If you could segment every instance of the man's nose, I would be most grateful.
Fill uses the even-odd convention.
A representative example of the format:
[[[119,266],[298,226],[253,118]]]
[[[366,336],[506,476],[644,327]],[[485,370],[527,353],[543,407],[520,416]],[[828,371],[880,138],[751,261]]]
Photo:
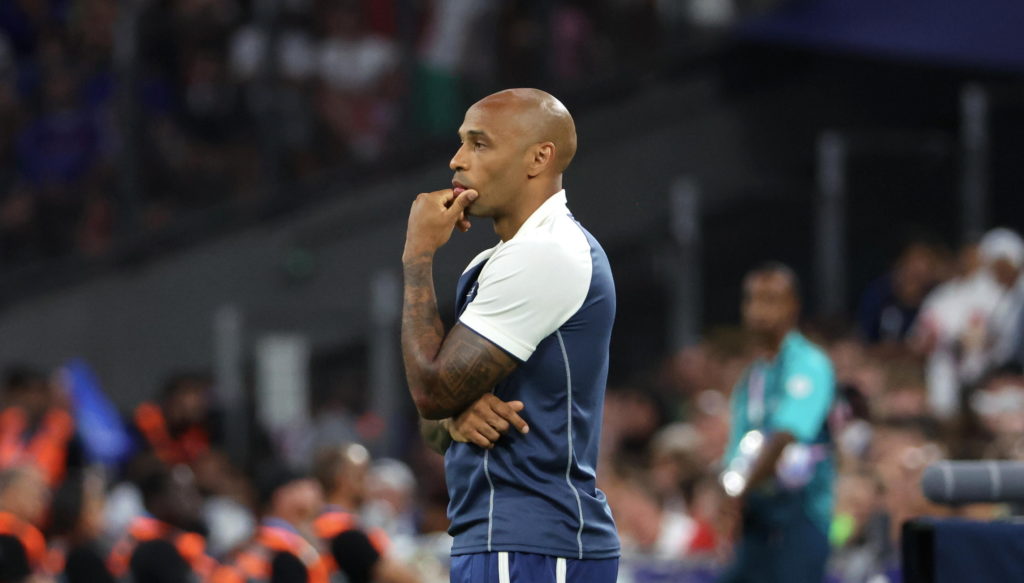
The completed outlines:
[[[464,159],[462,155],[464,146],[460,146],[451,160],[449,164],[450,169],[454,171],[462,171],[466,170],[466,165]]]

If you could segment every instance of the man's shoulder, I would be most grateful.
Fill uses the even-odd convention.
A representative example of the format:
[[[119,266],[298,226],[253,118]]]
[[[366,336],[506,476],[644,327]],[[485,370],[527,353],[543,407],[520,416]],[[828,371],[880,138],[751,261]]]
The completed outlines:
[[[822,372],[832,373],[833,366],[830,358],[824,348],[815,343],[799,333],[794,333],[795,337],[791,348],[794,358],[794,364],[801,368],[810,368]]]
[[[590,270],[592,266],[589,242],[579,229],[568,234],[539,229],[515,237],[499,247],[487,258],[489,262],[485,269],[489,270],[496,266],[527,266],[535,270],[550,268],[573,271],[574,267]]]

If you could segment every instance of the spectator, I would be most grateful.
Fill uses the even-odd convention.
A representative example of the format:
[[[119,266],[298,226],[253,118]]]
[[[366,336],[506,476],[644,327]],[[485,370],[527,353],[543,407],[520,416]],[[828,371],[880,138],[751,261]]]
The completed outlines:
[[[198,531],[204,530],[200,517],[201,499],[191,470],[183,464],[168,468],[154,458],[148,458],[139,485],[147,515],[136,518],[128,528],[127,532],[113,548],[107,562],[108,567],[115,577],[122,578],[129,574],[136,580],[157,583],[190,583],[198,577],[202,579],[210,576],[217,564],[207,555],[205,539]]]
[[[460,123],[465,106],[462,94],[463,80],[476,82],[482,85],[492,82],[497,46],[494,35],[490,32],[496,28],[498,5],[470,0],[435,0],[431,5],[420,47],[420,58],[416,72],[414,92],[415,123],[431,136],[445,136]]]
[[[350,583],[368,583],[373,580],[382,583],[413,583],[420,580],[415,574],[388,554],[390,543],[386,533],[382,529],[363,530],[356,512],[361,508],[366,496],[365,485],[369,462],[369,454],[363,446],[355,444],[325,449],[318,454],[315,464],[315,472],[326,496],[327,505],[314,524],[316,535],[329,548],[335,564]]]
[[[38,575],[45,573],[46,542],[38,528],[46,512],[49,494],[43,474],[34,465],[19,465],[0,470],[0,583],[22,583],[34,574]]]
[[[912,333],[911,345],[919,352],[927,356],[926,372],[929,404],[933,413],[944,419],[948,419],[960,410],[960,385],[981,373],[970,370],[968,363],[974,356],[978,342],[970,339],[979,337],[979,331],[999,297],[998,288],[984,267],[978,245],[967,245],[961,249],[958,261],[958,272],[955,278],[936,288],[926,299],[921,309],[917,325]]]
[[[32,192],[33,215],[43,249],[48,255],[62,254],[72,249],[87,194],[97,188],[102,130],[93,115],[81,102],[79,72],[70,61],[59,38],[47,39],[46,51],[40,63],[42,108],[39,114],[25,125],[17,137],[16,148],[20,174]]]
[[[898,550],[889,537],[888,517],[884,511],[882,487],[877,477],[870,471],[860,470],[841,474],[837,482],[836,493],[836,513],[829,536],[834,549],[830,564],[830,573],[837,574],[841,582],[869,582],[874,577],[886,575],[892,567],[895,556]]]
[[[102,534],[105,498],[104,483],[99,475],[86,472],[77,472],[68,477],[55,494],[50,512],[51,518],[47,533],[50,549],[47,559],[50,573],[64,573],[64,580],[68,583],[114,583],[115,579],[108,569],[99,547],[99,539]]]
[[[366,32],[358,4],[352,0],[340,2],[323,2],[320,7],[323,36],[318,52],[318,66],[320,85],[318,104],[320,115],[338,141],[356,160],[364,162],[375,160],[382,154],[397,120],[397,102],[398,88],[396,75],[399,63],[397,45],[390,39]]]
[[[222,556],[249,540],[255,530],[256,522],[251,510],[254,506],[254,499],[250,485],[245,475],[233,466],[225,454],[217,450],[211,450],[199,457],[192,466],[196,476],[196,481],[204,498],[202,514],[205,523],[208,527],[208,537],[210,552],[215,556]]]
[[[1000,291],[1000,296],[989,317],[986,328],[985,345],[987,370],[1002,367],[1012,363],[1021,364],[1017,359],[1020,355],[1018,348],[1024,340],[1024,331],[1021,327],[1024,322],[1024,277],[1020,277],[1024,269],[1024,242],[1016,232],[1000,228],[988,232],[981,241],[980,250],[984,262]]]
[[[398,459],[384,458],[373,462],[368,475],[368,498],[364,515],[367,524],[381,528],[389,537],[397,557],[404,557],[415,543],[414,538],[418,533],[418,520],[416,504],[417,479],[410,467]]]
[[[74,419],[58,399],[52,386],[40,372],[19,365],[7,371],[3,392],[4,408],[0,415],[0,468],[25,463],[32,463],[38,467],[50,487],[56,487],[61,481],[69,468],[81,468],[84,462],[84,455],[81,441],[76,437]]]
[[[204,374],[191,372],[172,375],[165,382],[160,394],[159,403],[146,402],[135,408],[134,423],[140,437],[140,449],[151,451],[164,463],[169,465],[193,463],[221,441],[220,428],[210,403],[211,379]]]
[[[925,297],[939,280],[939,260],[934,248],[922,242],[913,242],[905,247],[890,272],[871,283],[862,296],[858,316],[861,332],[869,344],[888,343],[901,343],[912,328]]]
[[[258,480],[259,500],[262,512],[262,520],[253,539],[230,557],[228,561],[216,571],[211,581],[215,583],[241,583],[251,580],[268,580],[274,583],[325,583],[329,582],[330,562],[308,541],[313,539],[313,522],[323,505],[323,493],[316,480],[278,465],[271,465],[265,468]]]

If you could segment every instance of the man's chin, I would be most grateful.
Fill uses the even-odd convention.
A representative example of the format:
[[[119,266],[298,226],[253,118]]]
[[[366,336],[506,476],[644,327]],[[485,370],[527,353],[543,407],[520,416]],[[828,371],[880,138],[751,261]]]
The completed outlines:
[[[484,207],[479,207],[475,204],[466,209],[466,215],[470,217],[487,218],[491,216],[490,212]]]

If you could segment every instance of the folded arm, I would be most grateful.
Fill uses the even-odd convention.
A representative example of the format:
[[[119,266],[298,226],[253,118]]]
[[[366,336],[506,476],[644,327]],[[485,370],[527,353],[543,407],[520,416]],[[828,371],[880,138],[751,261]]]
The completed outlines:
[[[404,259],[403,268],[405,281],[402,326],[402,346],[406,375],[411,395],[421,417],[435,420],[456,416],[512,372],[517,366],[516,360],[488,340],[465,326],[457,323],[446,336],[438,311],[432,274],[433,252],[426,252]]]

